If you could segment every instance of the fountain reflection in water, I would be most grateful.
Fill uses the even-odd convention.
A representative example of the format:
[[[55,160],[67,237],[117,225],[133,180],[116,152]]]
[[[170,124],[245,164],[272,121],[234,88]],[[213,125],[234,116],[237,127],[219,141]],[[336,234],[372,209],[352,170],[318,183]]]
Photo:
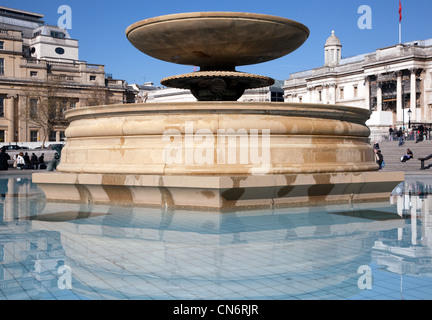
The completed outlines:
[[[432,246],[431,199],[428,192],[432,181],[415,181],[398,187],[390,202],[287,209],[207,214],[196,211],[149,209],[115,206],[47,202],[39,188],[28,179],[11,178],[1,191],[5,196],[1,203],[0,246],[0,298],[33,299],[67,298],[89,299],[323,299],[432,299],[431,250]],[[71,290],[60,289],[58,269],[63,265],[71,268]],[[372,271],[371,289],[364,289],[361,282],[364,276],[361,267]],[[402,276],[403,286],[399,286]]]

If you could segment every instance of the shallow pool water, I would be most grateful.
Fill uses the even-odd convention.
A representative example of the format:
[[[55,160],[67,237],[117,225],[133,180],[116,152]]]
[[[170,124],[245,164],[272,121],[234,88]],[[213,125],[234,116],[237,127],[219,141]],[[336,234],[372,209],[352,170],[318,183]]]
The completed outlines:
[[[432,189],[432,180],[424,177],[407,177],[406,182],[398,186],[386,202],[238,212],[220,214],[216,213],[120,207],[115,206],[59,203],[47,203],[41,190],[31,182],[31,176],[3,175],[0,180],[0,300],[49,299],[156,299],[160,300],[267,299],[412,299],[419,300],[432,298],[432,202],[429,193]]]

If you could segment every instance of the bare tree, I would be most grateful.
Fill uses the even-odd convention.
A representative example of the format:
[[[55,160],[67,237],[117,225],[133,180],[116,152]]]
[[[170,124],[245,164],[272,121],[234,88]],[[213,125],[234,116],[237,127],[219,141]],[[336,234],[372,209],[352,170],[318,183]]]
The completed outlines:
[[[114,94],[108,89],[105,87],[95,85],[93,89],[91,90],[90,97],[86,99],[86,105],[89,106],[109,105],[112,104],[121,103],[122,101],[115,98]]]
[[[39,85],[27,89],[24,93],[26,100],[25,106],[20,110],[19,117],[20,119],[37,128],[38,128],[43,137],[42,146],[44,146],[47,139],[52,131],[57,127],[65,127],[69,124],[65,119],[64,114],[67,109],[70,102],[75,102],[79,99],[71,97],[75,93],[69,90],[65,84],[60,82],[62,78],[53,78],[48,81]],[[113,104],[122,102],[107,88],[102,86],[96,86],[89,90],[89,97],[83,101],[83,105],[92,106]]]
[[[43,139],[42,146],[44,146],[47,138],[57,125],[66,126],[67,122],[64,118],[64,112],[66,108],[65,102],[65,88],[59,82],[53,81],[48,82],[37,87],[33,87],[25,92],[26,100],[25,106],[20,111],[19,117],[23,120],[36,127],[42,132]]]

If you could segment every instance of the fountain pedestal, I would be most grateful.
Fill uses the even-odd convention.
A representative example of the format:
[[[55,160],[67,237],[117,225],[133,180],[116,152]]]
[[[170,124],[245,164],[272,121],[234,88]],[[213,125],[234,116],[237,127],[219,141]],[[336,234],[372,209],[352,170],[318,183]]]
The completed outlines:
[[[257,176],[236,176],[232,175],[216,176],[201,176],[179,175],[175,176],[159,175],[88,174],[55,172],[35,174],[34,180],[42,189],[49,201],[64,202],[76,202],[86,204],[103,204],[132,206],[159,207],[165,210],[187,209],[218,212],[257,209],[271,209],[280,207],[315,206],[341,203],[342,204],[371,201],[388,200],[391,192],[399,182],[404,180],[403,173],[386,172],[339,173],[297,174]]]

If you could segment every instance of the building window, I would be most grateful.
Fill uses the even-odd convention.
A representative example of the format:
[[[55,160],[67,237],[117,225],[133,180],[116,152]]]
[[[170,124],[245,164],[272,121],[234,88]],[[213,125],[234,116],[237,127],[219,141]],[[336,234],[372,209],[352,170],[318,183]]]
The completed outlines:
[[[51,131],[49,137],[49,141],[52,142],[57,141],[57,131]],[[65,139],[65,132],[63,131],[58,131],[59,136],[60,140],[60,141],[64,141]]]
[[[61,39],[65,38],[65,34],[61,32],[53,31],[51,31],[51,37],[55,38],[59,38]]]
[[[31,130],[30,133],[30,141],[33,142],[37,142],[38,140],[38,131],[36,130]]]
[[[274,102],[283,102],[284,100],[283,92],[273,91],[271,93],[271,101]]]
[[[4,98],[1,98],[0,96],[0,117],[4,117]]]
[[[56,133],[55,131],[51,131],[49,135],[49,141],[51,142],[56,141]]]
[[[356,86],[354,86],[353,90],[354,88],[354,95],[353,93],[355,99],[356,98],[358,97],[358,87]]]
[[[63,99],[60,104],[60,106],[58,114],[58,119],[64,119],[64,113],[67,111],[68,107],[68,100],[64,99]]]
[[[319,101],[321,102],[322,100],[322,92],[320,89],[318,92]]]
[[[0,142],[4,142],[5,140],[5,130],[0,130]]]
[[[76,107],[76,103],[77,102],[73,101],[70,103],[70,107],[71,109],[75,109]]]
[[[96,80],[96,76],[92,76],[94,75],[90,76],[90,81],[95,81]]]
[[[38,72],[36,71],[30,71],[30,76],[33,77],[37,77],[38,76]]]
[[[304,97],[300,96],[299,97],[299,103],[302,103],[302,98]]]
[[[57,47],[55,50],[56,53],[60,55],[63,55],[65,52],[66,51],[62,48],[61,47]]]
[[[38,100],[36,99],[30,99],[30,117],[32,118],[36,118],[38,113]]]
[[[0,50],[4,50],[4,41],[0,41]]]
[[[344,87],[340,88],[339,92],[340,94],[340,100],[343,100],[344,98],[344,88],[342,88]]]
[[[4,74],[4,58],[0,58],[0,75]]]

